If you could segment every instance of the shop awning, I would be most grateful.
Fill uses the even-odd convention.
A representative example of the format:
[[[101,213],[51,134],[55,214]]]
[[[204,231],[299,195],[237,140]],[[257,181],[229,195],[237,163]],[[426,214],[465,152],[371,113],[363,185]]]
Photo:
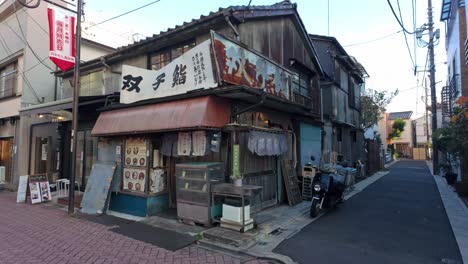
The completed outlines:
[[[92,131],[92,136],[102,136],[126,134],[146,133],[171,130],[197,129],[204,128],[221,128],[229,122],[230,116],[230,108],[229,101],[222,98],[210,96],[187,99],[167,102],[140,106],[118,109],[101,113]]]

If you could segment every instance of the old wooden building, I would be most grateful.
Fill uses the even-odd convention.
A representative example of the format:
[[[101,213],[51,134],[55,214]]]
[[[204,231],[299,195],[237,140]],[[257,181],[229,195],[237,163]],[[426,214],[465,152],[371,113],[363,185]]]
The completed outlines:
[[[321,157],[321,106],[320,79],[324,76],[314,47],[293,3],[284,1],[276,4],[265,6],[229,6],[128,46],[120,48],[115,52],[81,65],[81,75],[91,75],[103,81],[95,89],[120,90],[120,95],[111,94],[94,125],[90,135],[98,139],[96,162],[115,162],[117,167],[111,188],[110,210],[142,216],[151,215],[171,207],[186,210],[188,205],[204,213],[209,184],[187,180],[186,170],[179,170],[184,165],[207,167],[221,165],[223,173],[222,181],[231,182],[230,176],[243,177],[244,183],[262,186],[260,209],[285,201],[281,161],[290,160],[294,169],[299,170],[312,156]],[[123,80],[118,83],[105,81],[119,74]],[[67,71],[62,76],[67,86],[72,73]]]

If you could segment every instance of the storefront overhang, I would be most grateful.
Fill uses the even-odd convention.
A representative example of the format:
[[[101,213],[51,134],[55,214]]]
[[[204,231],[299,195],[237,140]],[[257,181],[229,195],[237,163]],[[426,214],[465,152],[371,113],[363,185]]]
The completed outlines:
[[[230,105],[228,101],[224,99],[212,96],[206,96],[174,101],[123,108],[104,112],[100,114],[92,131],[92,136],[105,136],[131,134],[138,134],[165,131],[174,130],[198,129],[221,128],[229,122],[230,116]]]

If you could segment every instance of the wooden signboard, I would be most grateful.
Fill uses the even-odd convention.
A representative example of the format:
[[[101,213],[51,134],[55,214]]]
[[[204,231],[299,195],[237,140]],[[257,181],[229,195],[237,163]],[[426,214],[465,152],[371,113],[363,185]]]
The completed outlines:
[[[285,183],[285,187],[288,200],[288,205],[293,206],[303,201],[302,200],[302,199],[300,191],[296,174],[293,168],[290,160],[283,160],[281,161],[282,169],[282,175]]]

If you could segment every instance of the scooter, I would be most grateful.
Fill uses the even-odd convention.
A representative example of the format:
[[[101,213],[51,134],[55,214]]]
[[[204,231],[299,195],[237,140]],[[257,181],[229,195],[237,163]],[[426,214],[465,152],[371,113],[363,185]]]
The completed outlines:
[[[316,217],[320,213],[323,208],[334,208],[338,203],[342,203],[344,200],[345,178],[343,175],[338,174],[335,170],[331,169],[323,170],[325,169],[321,169],[317,171],[317,172],[312,182],[312,202],[310,210],[310,217]]]

